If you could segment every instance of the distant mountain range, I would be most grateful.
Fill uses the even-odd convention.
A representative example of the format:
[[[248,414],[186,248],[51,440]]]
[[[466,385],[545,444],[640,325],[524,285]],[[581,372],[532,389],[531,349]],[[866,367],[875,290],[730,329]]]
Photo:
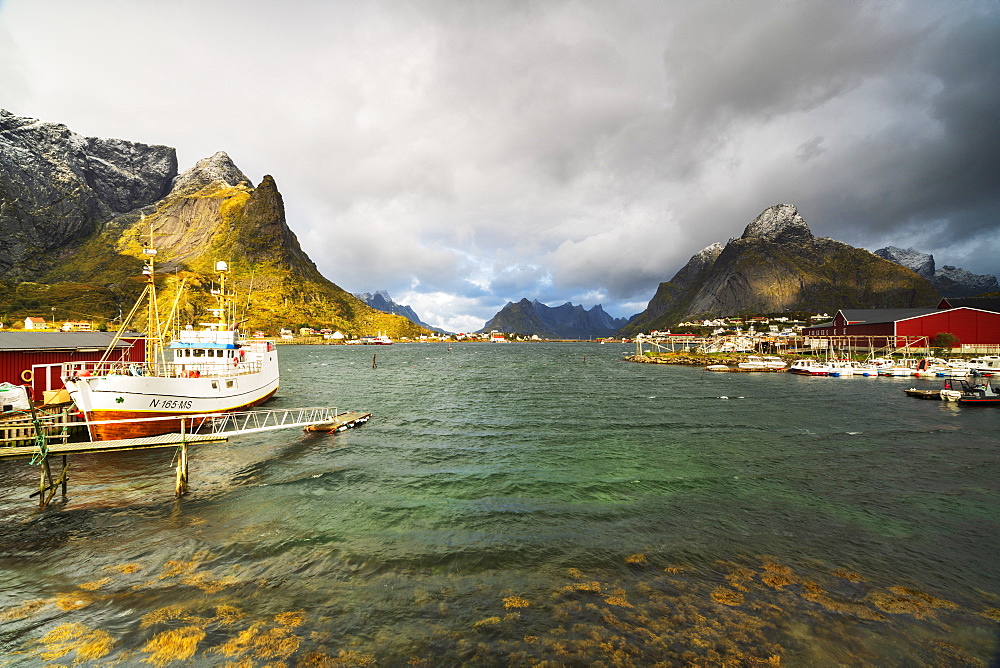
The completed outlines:
[[[536,300],[530,301],[525,298],[516,303],[508,302],[494,317],[489,320],[480,332],[498,331],[548,339],[586,339],[610,336],[629,322],[627,318],[613,318],[603,310],[602,305],[597,305],[588,310],[579,305],[574,305],[568,302],[558,307],[550,307]]]
[[[353,293],[353,295],[369,306],[382,312],[402,316],[419,325],[427,329],[443,333],[449,333],[444,330],[430,325],[422,321],[411,307],[406,305],[401,305],[394,302],[387,291],[380,290],[374,293]]]
[[[937,290],[927,279],[904,267],[867,251],[832,239],[815,237],[793,204],[780,204],[768,208],[746,227],[741,237],[723,244],[715,243],[696,254],[671,280],[660,285],[646,309],[620,331],[626,335],[657,329],[667,329],[681,322],[697,318],[792,311],[832,312],[845,308],[892,308],[933,306],[940,299]]]
[[[946,265],[936,270],[933,255],[919,252],[911,248],[906,249],[890,246],[874,251],[878,256],[906,267],[930,281],[937,289],[943,297],[967,297],[1000,290],[1000,285],[995,275],[976,275],[964,269]]]

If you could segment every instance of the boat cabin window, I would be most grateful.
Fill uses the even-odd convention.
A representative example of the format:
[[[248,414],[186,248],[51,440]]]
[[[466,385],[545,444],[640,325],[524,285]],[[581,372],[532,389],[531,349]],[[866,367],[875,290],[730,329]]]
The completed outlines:
[[[202,349],[193,349],[193,353],[194,357],[200,357],[204,356],[206,350]]]

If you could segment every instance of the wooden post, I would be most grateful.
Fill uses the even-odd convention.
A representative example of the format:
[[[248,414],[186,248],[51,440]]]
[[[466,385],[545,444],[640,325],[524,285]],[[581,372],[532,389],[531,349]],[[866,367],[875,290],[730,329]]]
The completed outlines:
[[[61,477],[62,479],[62,495],[64,499],[67,497],[68,469],[68,459],[67,455],[62,455],[63,463],[63,468]]]
[[[185,436],[185,421],[182,417],[181,422],[181,443],[179,447],[179,453],[176,470],[176,496],[180,497],[187,493],[188,489],[188,453],[187,442]]]
[[[51,478],[51,474],[48,468],[48,461],[45,457],[40,464],[39,468],[40,472],[39,503],[39,508],[45,508],[45,493],[47,489],[46,480],[46,474],[48,473]]]

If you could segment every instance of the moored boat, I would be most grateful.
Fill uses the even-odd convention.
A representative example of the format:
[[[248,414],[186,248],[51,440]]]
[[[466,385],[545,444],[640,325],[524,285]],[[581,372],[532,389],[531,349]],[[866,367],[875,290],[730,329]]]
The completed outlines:
[[[787,367],[787,363],[781,358],[777,356],[763,356],[763,364],[769,369],[782,370]]]
[[[738,368],[745,371],[762,371],[768,369],[763,359],[758,356],[748,356],[746,360],[737,364]]]
[[[987,405],[1000,406],[1000,393],[995,389],[991,387],[990,383],[970,383],[965,380],[960,380],[962,387],[962,394],[957,400],[960,405],[975,405],[982,406]]]
[[[806,358],[794,361],[789,368],[789,372],[800,375],[821,376],[825,376],[829,375],[829,368],[825,363],[818,360]]]
[[[912,374],[918,377],[930,377],[943,376],[947,366],[947,362],[942,359],[931,357],[927,357],[919,360]]]
[[[912,359],[901,359],[897,361],[881,367],[878,372],[880,376],[899,377],[907,377],[912,375],[916,366],[916,361]]]
[[[832,360],[827,363],[829,376],[838,377],[849,377],[855,375],[855,367],[853,362],[849,360]]]
[[[361,338],[361,342],[366,345],[391,345],[395,342],[387,335],[380,332],[375,336],[369,336]]]
[[[993,375],[1000,374],[1000,355],[991,355],[974,358],[969,360],[968,365],[970,369],[981,375]]]
[[[215,322],[201,323],[199,330],[190,325],[176,333],[170,332],[173,313],[163,323],[158,319],[153,267],[154,248],[146,248],[147,261],[143,272],[147,277],[147,284],[140,302],[147,301],[148,309],[145,362],[137,364],[109,359],[113,346],[98,361],[63,363],[62,379],[72,399],[88,421],[91,439],[95,441],[149,436],[179,431],[184,416],[240,410],[262,403],[275,393],[279,385],[279,371],[276,348],[272,340],[244,339],[236,323],[234,295],[226,292],[227,263],[217,262],[220,288],[214,291],[219,307],[212,310]],[[186,430],[198,425],[198,420],[185,421]],[[119,335],[130,325],[130,319],[125,319]]]

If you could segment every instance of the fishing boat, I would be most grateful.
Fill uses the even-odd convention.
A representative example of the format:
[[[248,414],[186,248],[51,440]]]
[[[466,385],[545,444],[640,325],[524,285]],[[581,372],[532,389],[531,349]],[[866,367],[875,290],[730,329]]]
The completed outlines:
[[[196,419],[184,421],[184,416],[241,410],[262,403],[274,395],[279,385],[279,369],[274,341],[243,338],[236,318],[235,295],[227,292],[226,279],[229,269],[225,261],[215,263],[220,288],[212,290],[218,308],[209,309],[213,321],[172,331],[177,304],[184,287],[183,281],[170,314],[161,322],[157,306],[153,261],[157,250],[146,247],[143,252],[146,257],[143,273],[146,277],[146,288],[100,361],[62,363],[62,379],[73,401],[86,418],[92,441],[143,437],[179,431],[182,427],[189,429],[200,424]],[[147,308],[144,364],[111,359],[115,344],[131,324],[144,302]]]

